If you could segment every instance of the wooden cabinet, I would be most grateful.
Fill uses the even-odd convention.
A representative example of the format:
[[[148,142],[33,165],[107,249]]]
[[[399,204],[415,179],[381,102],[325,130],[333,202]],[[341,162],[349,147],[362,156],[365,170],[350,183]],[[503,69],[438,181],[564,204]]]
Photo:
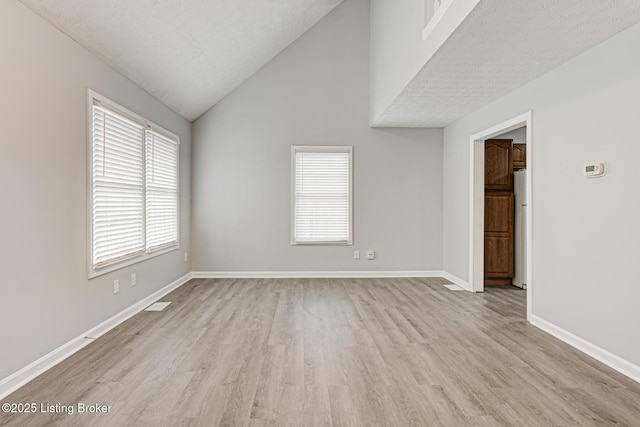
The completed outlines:
[[[526,144],[513,144],[513,170],[522,169],[526,169]]]
[[[510,285],[514,274],[514,192],[501,192],[491,191],[485,193],[485,221],[484,244],[484,255],[485,285]]]
[[[513,170],[512,143],[512,139],[490,139],[485,142],[485,191],[513,191]]]
[[[510,285],[514,274],[514,203],[513,180],[513,151],[511,139],[493,139],[485,141],[485,188],[484,273],[485,285]]]

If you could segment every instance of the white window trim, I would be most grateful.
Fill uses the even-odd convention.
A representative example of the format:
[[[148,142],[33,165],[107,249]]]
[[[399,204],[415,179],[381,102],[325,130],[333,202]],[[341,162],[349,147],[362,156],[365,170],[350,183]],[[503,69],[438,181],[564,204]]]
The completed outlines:
[[[86,118],[87,174],[87,262],[88,279],[91,279],[144,261],[179,249],[180,245],[180,160],[179,150],[180,142],[179,136],[146,119],[98,93],[87,88]],[[92,110],[95,100],[104,106],[130,120],[139,123],[145,127],[166,137],[177,141],[178,147],[177,172],[178,201],[177,218],[177,243],[150,252],[146,252],[96,269],[93,268],[93,220],[92,161]]]
[[[291,213],[290,217],[291,227],[291,245],[297,246],[318,245],[348,246],[353,244],[353,146],[299,146],[291,146]],[[295,238],[295,185],[296,181],[295,176],[296,171],[295,164],[295,154],[300,151],[317,152],[344,153],[349,153],[349,195],[348,199],[349,219],[349,237],[347,241],[340,242],[330,241],[297,242]]]

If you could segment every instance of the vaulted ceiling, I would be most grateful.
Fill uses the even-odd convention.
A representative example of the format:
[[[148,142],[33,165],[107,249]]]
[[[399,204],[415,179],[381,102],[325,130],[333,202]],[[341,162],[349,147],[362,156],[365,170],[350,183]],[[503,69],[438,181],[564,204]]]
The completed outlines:
[[[26,5],[69,36],[185,118],[194,120],[210,108],[274,57],[338,5],[343,0],[68,0],[20,0]]]
[[[189,121],[194,120],[247,79],[344,0],[19,0]],[[441,127],[493,101],[539,76],[640,20],[640,0],[482,0],[379,117],[373,120],[373,126]]]

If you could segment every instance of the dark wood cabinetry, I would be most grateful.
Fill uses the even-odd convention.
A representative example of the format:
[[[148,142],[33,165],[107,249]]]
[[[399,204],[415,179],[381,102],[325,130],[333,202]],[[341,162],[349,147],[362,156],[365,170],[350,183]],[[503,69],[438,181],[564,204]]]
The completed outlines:
[[[484,265],[485,285],[510,285],[514,274],[514,204],[513,181],[513,152],[511,139],[493,139],[485,141],[485,219],[484,242]]]
[[[520,143],[518,144],[513,144],[513,170],[522,169],[526,169],[526,144]]]
[[[514,274],[514,192],[486,192],[485,197],[485,230],[484,234],[485,280],[485,285],[510,285]]]
[[[513,191],[513,169],[512,146],[512,140],[508,139],[493,139],[485,141],[485,191]]]

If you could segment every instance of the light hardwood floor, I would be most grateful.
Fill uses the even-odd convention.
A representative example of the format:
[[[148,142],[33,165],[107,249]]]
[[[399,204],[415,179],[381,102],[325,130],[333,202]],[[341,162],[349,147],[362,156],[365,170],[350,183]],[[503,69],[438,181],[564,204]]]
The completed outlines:
[[[228,425],[257,426],[545,426],[640,425],[640,385],[525,322],[525,292],[517,289],[489,289],[483,294],[450,291],[443,287],[445,279],[194,279],[161,300],[173,302],[164,312],[141,312],[2,401],[72,406],[75,410],[78,403],[112,405],[107,414],[49,413],[9,415],[0,413],[0,425],[23,426],[205,426]]]

